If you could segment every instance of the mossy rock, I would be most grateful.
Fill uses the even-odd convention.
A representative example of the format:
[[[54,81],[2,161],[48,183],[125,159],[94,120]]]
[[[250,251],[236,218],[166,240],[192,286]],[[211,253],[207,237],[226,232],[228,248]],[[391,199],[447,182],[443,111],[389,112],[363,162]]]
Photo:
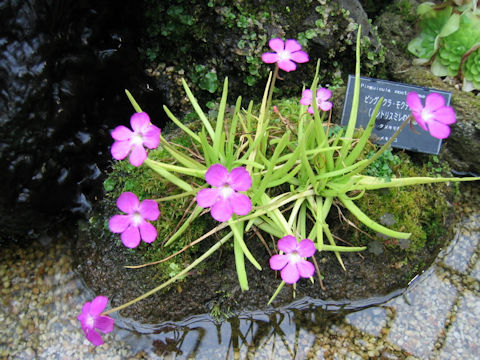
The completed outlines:
[[[310,56],[310,62],[299,66],[296,71],[288,73],[280,72],[283,80],[277,82],[277,91],[285,96],[300,95],[304,83],[314,76],[317,59],[321,62],[320,83],[340,86],[354,70],[357,24],[362,24],[362,72],[366,75],[378,74],[384,60],[384,51],[376,32],[358,0],[326,1],[303,0],[289,1],[253,1],[199,0],[187,2],[180,0],[160,1],[146,1],[146,27],[141,49],[148,65],[147,73],[155,80],[156,86],[164,91],[168,106],[175,112],[185,112],[188,108],[179,79],[184,78],[203,105],[220,94],[223,81],[228,76],[230,84],[230,93],[234,98],[241,96],[247,100],[257,100],[262,97],[265,80],[273,67],[261,62],[261,54],[269,51],[268,40],[277,37],[298,39]]]
[[[356,253],[341,253],[347,271],[342,269],[333,253],[325,252],[315,255],[323,280],[312,283],[304,279],[298,283],[295,291],[297,299],[305,296],[332,301],[350,301],[385,295],[406,286],[411,279],[430,265],[444,241],[450,237],[449,202],[454,193],[455,187],[431,185],[431,189],[423,187],[404,190],[368,192],[358,204],[367,215],[393,214],[396,220],[393,229],[402,231],[416,229],[408,247],[392,239],[374,238],[375,234],[357,235],[365,230],[338,204],[338,214],[333,210],[329,216],[329,223],[333,233],[346,243],[368,245],[371,251]],[[163,246],[164,240],[188,211],[189,201],[173,201],[164,206],[160,203],[162,216],[156,223],[160,238],[150,245],[144,244],[135,249],[127,249],[121,243],[119,235],[110,233],[106,225],[109,218],[118,211],[114,202],[122,191],[134,191],[140,199],[173,195],[177,191],[145,167],[134,168],[125,161],[115,163],[106,183],[106,193],[91,216],[89,224],[84,226],[76,245],[76,261],[88,287],[96,294],[102,294],[110,298],[112,307],[118,306],[156,287],[179,270],[168,265],[173,263],[183,268],[219,240],[221,236],[212,236],[166,263],[138,269],[125,269],[124,265],[136,265],[164,258],[177,251],[216,225],[208,213],[197,220],[183,239],[176,246],[169,248]],[[142,322],[155,323],[180,320],[192,315],[206,313],[222,316],[238,311],[266,309],[268,300],[281,281],[269,267],[268,261],[276,240],[264,235],[268,249],[259,240],[257,233],[246,233],[245,242],[264,270],[259,271],[250,264],[246,266],[250,290],[242,292],[239,287],[231,243],[227,243],[184,279],[125,309],[120,314]],[[446,171],[430,157],[411,159],[404,153],[398,153],[382,159],[386,164],[365,171],[377,171],[376,176],[390,176],[433,175]],[[298,113],[296,100],[286,100],[276,104],[283,117]],[[273,306],[288,305],[293,299],[292,287],[285,286],[275,300]],[[188,147],[189,140],[176,132],[170,134],[171,140]],[[151,157],[165,160],[168,156],[161,149],[149,153]],[[370,243],[380,242],[381,252],[374,249]],[[277,118],[272,118],[272,123],[281,121]]]

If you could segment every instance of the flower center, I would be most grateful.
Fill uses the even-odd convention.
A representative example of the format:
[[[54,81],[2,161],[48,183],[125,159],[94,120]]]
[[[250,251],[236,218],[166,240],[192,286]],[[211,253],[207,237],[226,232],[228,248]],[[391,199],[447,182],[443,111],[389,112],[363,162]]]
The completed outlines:
[[[136,226],[137,226],[142,222],[143,218],[139,212],[134,212],[131,217],[133,225]]]
[[[86,325],[87,327],[92,328],[94,327],[95,319],[94,317],[89,314],[88,316],[87,314]]]
[[[290,52],[286,50],[284,50],[277,53],[278,59],[278,61],[281,61],[290,60]]]
[[[289,254],[290,258],[290,262],[294,264],[300,261],[301,260],[301,256],[295,251]]]
[[[134,133],[133,137],[131,139],[132,144],[135,145],[142,145],[143,143],[143,137],[141,133]]]
[[[421,115],[422,119],[426,122],[428,122],[434,118],[434,117],[433,113],[426,109],[423,109],[421,113]]]
[[[222,197],[223,198],[227,198],[231,196],[235,191],[228,185],[230,184],[224,184],[220,189],[220,194]]]

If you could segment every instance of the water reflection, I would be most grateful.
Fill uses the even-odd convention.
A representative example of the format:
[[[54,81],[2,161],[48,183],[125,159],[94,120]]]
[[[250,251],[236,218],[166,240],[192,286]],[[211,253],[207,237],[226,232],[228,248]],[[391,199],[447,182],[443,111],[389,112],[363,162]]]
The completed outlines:
[[[319,334],[329,334],[332,328],[344,328],[357,314],[377,308],[372,306],[384,303],[390,299],[401,294],[401,290],[383,298],[375,298],[365,301],[337,303],[310,299],[304,299],[294,302],[290,306],[265,312],[246,312],[219,321],[208,315],[194,316],[183,322],[149,326],[138,324],[116,317],[116,324],[125,330],[121,335],[122,340],[132,345],[134,350],[150,352],[150,356],[196,359],[218,358],[231,359],[256,358],[291,359],[304,359],[307,355],[322,351],[322,346],[315,345]],[[379,313],[378,319],[383,318]],[[385,324],[387,320],[381,320]]]

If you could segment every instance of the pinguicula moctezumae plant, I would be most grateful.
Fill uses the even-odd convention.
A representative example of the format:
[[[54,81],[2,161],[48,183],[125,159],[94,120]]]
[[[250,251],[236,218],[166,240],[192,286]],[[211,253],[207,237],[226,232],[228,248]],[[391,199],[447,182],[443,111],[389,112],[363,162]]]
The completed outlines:
[[[183,124],[164,106],[165,111],[171,120],[189,136],[198,149],[195,155],[169,142],[156,130],[128,91],[127,95],[137,113],[132,118],[133,135],[129,129],[113,130],[114,140],[123,142],[112,152],[115,158],[125,158],[131,150],[130,160],[135,166],[141,162],[180,189],[181,193],[153,200],[147,199],[140,202],[133,193],[125,193],[120,196],[117,206],[127,215],[115,215],[110,221],[110,230],[120,233],[125,246],[134,247],[142,240],[152,242],[154,234],[147,220],[153,220],[160,214],[152,202],[189,197],[196,200],[197,205],[164,245],[168,246],[176,241],[197,217],[208,213],[220,223],[193,243],[197,243],[224,228],[226,234],[208,250],[175,276],[146,293],[118,307],[100,313],[97,306],[85,328],[86,315],[79,317],[88,339],[97,346],[100,342],[91,331],[96,327],[105,332],[111,328],[96,324],[95,319],[124,308],[149,296],[183,277],[228,241],[232,241],[238,281],[242,290],[249,290],[245,266],[245,257],[256,269],[262,269],[244,241],[244,234],[254,227],[278,239],[278,253],[270,258],[270,268],[280,271],[281,282],[270,299],[269,304],[286,283],[295,285],[302,277],[312,280],[316,269],[321,280],[314,254],[332,250],[343,270],[342,252],[363,251],[365,247],[337,246],[326,220],[334,201],[338,201],[363,223],[375,231],[386,235],[390,238],[407,239],[411,234],[392,230],[372,220],[356,206],[354,201],[364,195],[367,190],[439,182],[476,180],[480,178],[440,178],[418,177],[386,179],[363,175],[362,171],[379,157],[409,122],[415,120],[435,137],[444,138],[449,135],[449,126],[455,122],[455,112],[434,94],[427,96],[425,107],[417,93],[408,94],[407,100],[413,115],[403,123],[391,140],[381,147],[374,156],[359,161],[372,131],[383,98],[379,99],[375,110],[366,128],[359,138],[354,138],[360,91],[360,28],[357,43],[356,72],[352,109],[348,126],[340,131],[332,131],[324,120],[331,107],[329,90],[317,87],[319,66],[310,89],[303,90],[295,130],[288,126],[281,128],[270,122],[270,116],[275,107],[271,105],[274,83],[279,70],[294,71],[296,63],[308,62],[308,56],[295,40],[272,39],[269,46],[277,53],[267,53],[261,58],[268,63],[275,63],[275,68],[268,78],[259,112],[254,114],[252,102],[245,111],[241,106],[241,96],[237,99],[233,116],[225,122],[228,83],[225,79],[216,122],[209,121],[184,80],[182,85],[202,124],[201,131],[195,132]],[[144,144],[148,149],[153,143],[158,133],[159,144],[176,160],[174,164],[157,161],[143,156]],[[140,125],[135,122],[140,115]]]
[[[480,11],[477,7],[477,0],[472,0],[454,7],[450,1],[439,4],[428,2],[420,4],[417,9],[421,31],[408,45],[408,50],[418,58],[415,62],[420,64],[429,63],[433,74],[437,76],[445,76],[458,77],[463,83],[463,91],[480,90]]]

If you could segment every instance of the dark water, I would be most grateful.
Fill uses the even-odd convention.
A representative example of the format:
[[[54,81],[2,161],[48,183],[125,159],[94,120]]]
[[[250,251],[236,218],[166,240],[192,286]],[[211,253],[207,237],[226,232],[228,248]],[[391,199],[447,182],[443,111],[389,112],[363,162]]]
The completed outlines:
[[[143,3],[131,0],[119,2],[28,0],[24,1],[4,0],[0,2],[0,19],[3,29],[0,35],[0,167],[0,181],[5,189],[0,195],[0,239],[15,239],[26,237],[36,237],[52,224],[74,213],[84,213],[89,210],[91,201],[99,194],[102,175],[110,161],[109,147],[112,142],[109,133],[116,125],[128,123],[133,110],[123,90],[129,89],[141,105],[147,109],[156,125],[163,127],[165,120],[162,108],[162,95],[146,77],[138,52],[138,47],[143,29]]]

